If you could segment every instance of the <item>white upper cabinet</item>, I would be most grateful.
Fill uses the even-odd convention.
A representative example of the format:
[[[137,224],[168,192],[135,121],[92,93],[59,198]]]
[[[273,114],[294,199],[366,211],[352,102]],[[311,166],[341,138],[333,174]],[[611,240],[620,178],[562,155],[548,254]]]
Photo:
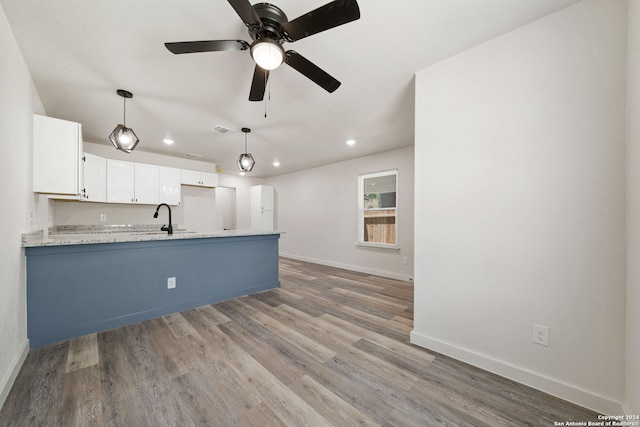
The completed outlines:
[[[92,202],[106,202],[107,172],[107,162],[105,158],[88,153],[84,153],[84,188],[82,200]]]
[[[159,174],[159,166],[153,165],[135,163],[134,166],[135,181],[134,183],[135,199],[134,203],[147,204],[158,204]]]
[[[134,163],[131,162],[109,159],[107,161],[107,202],[112,203],[134,203],[135,198],[134,187]]]
[[[181,201],[181,169],[160,166],[159,169],[159,203],[165,203],[169,205],[179,205]]]
[[[79,123],[38,115],[33,115],[33,192],[63,195],[80,196],[83,186],[84,175],[83,170],[83,142],[81,128]]]
[[[109,159],[107,161],[107,202],[112,203],[125,203],[158,204],[159,167],[155,165],[140,164],[131,162]]]
[[[217,187],[218,185],[218,175],[214,173],[201,172],[201,185],[205,187]]]
[[[181,174],[181,183],[184,185],[198,186],[207,187],[218,187],[218,175],[214,173],[202,172],[182,169]]]

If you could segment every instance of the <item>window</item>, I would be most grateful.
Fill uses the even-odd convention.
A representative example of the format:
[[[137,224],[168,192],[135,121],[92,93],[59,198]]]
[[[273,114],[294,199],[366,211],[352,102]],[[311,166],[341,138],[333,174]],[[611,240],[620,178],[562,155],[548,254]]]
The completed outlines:
[[[359,232],[358,245],[391,248],[398,248],[397,237],[397,170],[388,170],[380,172],[359,175],[358,179],[359,189]]]

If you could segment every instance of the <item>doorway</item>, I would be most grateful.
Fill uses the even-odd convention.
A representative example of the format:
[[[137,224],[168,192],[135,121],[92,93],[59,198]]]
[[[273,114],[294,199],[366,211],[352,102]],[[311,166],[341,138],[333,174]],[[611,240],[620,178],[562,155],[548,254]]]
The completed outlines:
[[[217,213],[216,226],[217,229],[228,230],[236,230],[236,189],[232,187],[215,187],[216,209]]]

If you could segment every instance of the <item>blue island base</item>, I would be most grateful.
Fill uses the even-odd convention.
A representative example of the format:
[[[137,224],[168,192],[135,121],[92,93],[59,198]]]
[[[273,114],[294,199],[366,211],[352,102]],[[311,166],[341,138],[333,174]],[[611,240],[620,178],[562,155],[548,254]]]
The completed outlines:
[[[281,286],[278,271],[278,234],[99,244],[35,247],[24,248],[27,259],[27,328],[31,348],[125,325]],[[168,289],[168,278],[176,278],[176,288]]]

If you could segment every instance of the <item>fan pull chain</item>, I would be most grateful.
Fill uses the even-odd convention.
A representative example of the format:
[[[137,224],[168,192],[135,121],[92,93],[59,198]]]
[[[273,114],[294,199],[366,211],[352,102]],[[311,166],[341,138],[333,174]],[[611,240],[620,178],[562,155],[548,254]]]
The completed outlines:
[[[268,91],[267,96],[268,97],[264,99],[265,109],[264,117],[267,118],[267,99],[271,100],[270,99],[270,80],[268,80],[268,72],[266,72],[265,75],[265,87],[266,87]]]

